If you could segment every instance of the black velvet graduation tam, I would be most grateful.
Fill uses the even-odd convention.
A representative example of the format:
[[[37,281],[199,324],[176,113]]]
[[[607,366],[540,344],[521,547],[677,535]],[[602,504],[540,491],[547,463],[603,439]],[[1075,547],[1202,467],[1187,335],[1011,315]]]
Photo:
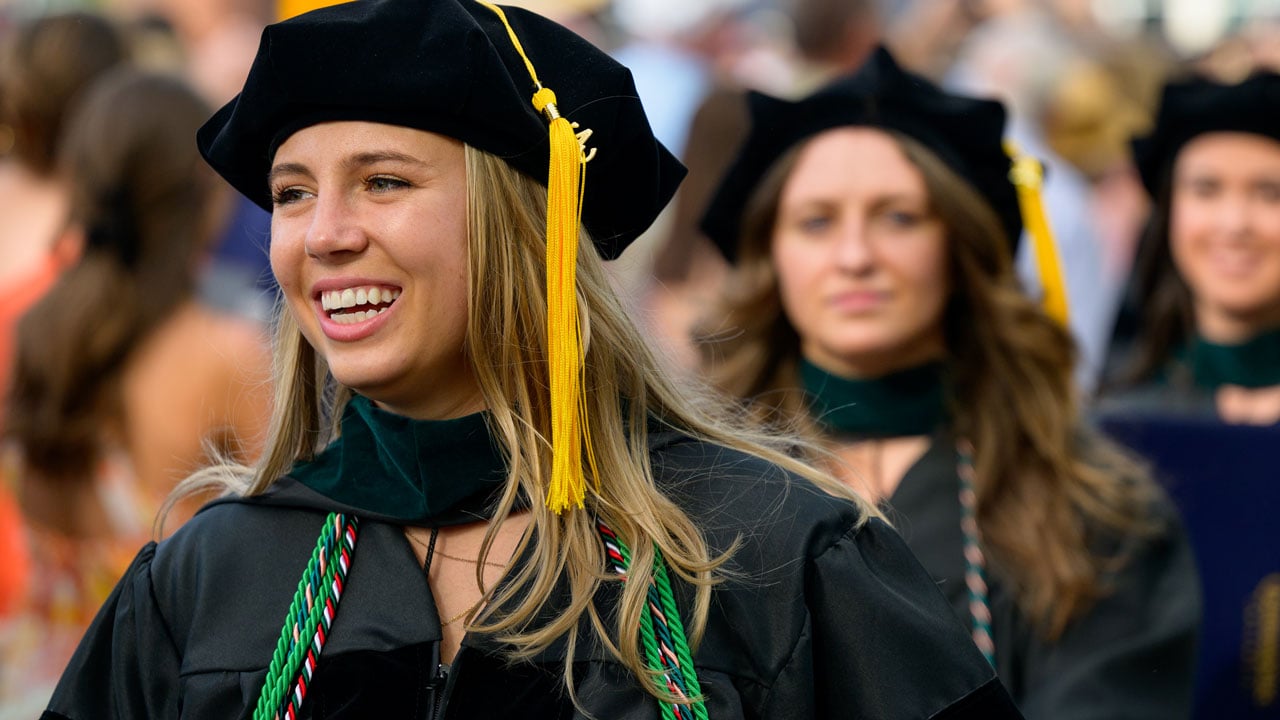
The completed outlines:
[[[1182,146],[1199,135],[1212,132],[1242,132],[1256,134],[1280,141],[1280,76],[1270,72],[1260,72],[1237,84],[1223,84],[1203,78],[1192,78],[1165,85],[1152,134],[1133,141],[1134,158],[1145,188],[1154,198]]]
[[[536,89],[501,20],[490,9],[470,0],[361,0],[315,11],[266,27],[243,91],[214,115],[196,136],[203,156],[233,186],[264,209],[272,209],[267,177],[276,148],[296,130],[327,121],[363,120],[427,130],[455,138],[500,157],[524,173],[546,184],[549,158],[548,123],[530,103]],[[503,9],[543,84],[555,92],[560,114],[591,134],[583,144],[597,154],[586,164],[582,221],[604,259],[612,259],[649,226],[674,193],[686,170],[653,135],[629,70],[573,32],[539,15],[515,8]]]
[[[845,126],[867,126],[900,132],[922,143],[982,194],[996,212],[1013,247],[1022,231],[1022,220],[1016,191],[1009,178],[1011,160],[1002,147],[1006,114],[1003,105],[997,101],[948,94],[924,78],[902,70],[887,51],[880,47],[857,72],[834,81],[806,98],[792,102],[753,92],[748,96],[752,128],[735,161],[721,183],[703,218],[702,228],[731,262],[736,258],[743,211],[754,190],[773,164],[792,147],[822,131]]]

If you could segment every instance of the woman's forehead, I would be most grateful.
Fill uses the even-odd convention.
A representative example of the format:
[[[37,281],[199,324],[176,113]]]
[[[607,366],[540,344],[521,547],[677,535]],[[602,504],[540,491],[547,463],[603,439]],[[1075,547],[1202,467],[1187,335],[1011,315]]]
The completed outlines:
[[[1194,166],[1221,165],[1242,169],[1246,166],[1255,167],[1270,167],[1280,171],[1280,142],[1272,138],[1250,132],[1219,131],[1202,134],[1186,143],[1177,155],[1177,167],[1184,170]]]
[[[461,150],[462,142],[454,138],[426,130],[370,121],[331,121],[304,127],[289,135],[276,150],[276,159],[285,151],[293,152],[302,147],[314,148],[318,146],[327,150],[348,150],[377,147],[398,147],[423,152]]]
[[[879,129],[862,126],[849,126],[826,131],[813,137],[802,149],[783,189],[783,198],[800,194],[854,192],[873,192],[887,194],[926,191],[921,172],[907,157],[896,140],[889,134]]]

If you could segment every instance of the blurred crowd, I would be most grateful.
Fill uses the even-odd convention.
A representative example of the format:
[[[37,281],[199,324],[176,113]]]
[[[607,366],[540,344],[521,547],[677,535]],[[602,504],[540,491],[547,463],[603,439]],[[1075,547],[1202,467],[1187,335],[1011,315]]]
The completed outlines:
[[[6,401],[0,413],[0,719],[37,716],[81,634],[143,540],[172,531],[196,506],[166,507],[174,484],[214,457],[254,460],[271,405],[267,323],[275,296],[266,254],[270,217],[214,177],[195,151],[194,130],[240,89],[264,24],[315,5],[291,0],[0,0],[0,383]],[[522,0],[516,3],[568,24],[631,68],[655,134],[689,167],[689,176],[658,224],[612,265],[619,288],[676,373],[693,377],[705,369],[694,331],[727,322],[708,315],[732,280],[732,268],[699,227],[709,201],[748,131],[747,90],[796,99],[857,68],[884,44],[903,67],[957,93],[1000,99],[1009,111],[1006,138],[1044,166],[1043,199],[1062,271],[1077,362],[1073,377],[1080,406],[1103,427],[1136,406],[1167,421],[1179,408],[1132,394],[1152,320],[1155,206],[1130,145],[1155,127],[1163,86],[1192,74],[1234,84],[1263,69],[1280,70],[1280,5],[1258,1],[922,0]],[[1217,423],[1272,427],[1280,420],[1280,395],[1240,397],[1215,395]],[[1033,242],[1021,242],[1014,267],[1030,298],[1044,293]],[[1280,277],[1275,277],[1261,329],[1280,327]],[[1280,255],[1280,229],[1270,228],[1270,252]],[[1225,559],[1197,557],[1201,570]],[[1125,425],[1137,447],[1147,437]]]

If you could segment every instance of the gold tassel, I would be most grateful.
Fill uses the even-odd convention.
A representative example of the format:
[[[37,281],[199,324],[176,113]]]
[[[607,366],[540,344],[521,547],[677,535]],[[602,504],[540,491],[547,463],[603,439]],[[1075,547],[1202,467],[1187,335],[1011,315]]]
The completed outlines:
[[[541,85],[532,65],[501,8],[487,2],[480,2],[498,16],[504,25],[517,52],[524,61],[536,89],[531,102],[549,121],[550,160],[547,188],[546,248],[548,323],[547,332],[553,460],[546,505],[557,514],[572,507],[584,508],[585,484],[582,456],[584,441],[593,476],[597,478],[582,383],[584,360],[576,290],[576,267],[584,185],[583,166],[587,160],[573,123],[559,114],[554,93]]]
[[[1039,162],[1031,156],[1022,154],[1014,143],[1006,140],[1005,151],[1014,161],[1008,177],[1016,189],[1023,222],[1032,240],[1043,297],[1042,305],[1047,314],[1059,322],[1063,327],[1067,326],[1069,315],[1068,298],[1056,244],[1044,208],[1040,191],[1043,183],[1043,170]]]
[[[277,0],[275,4],[276,8],[276,17],[278,21],[286,20],[310,11],[339,4],[348,0]]]

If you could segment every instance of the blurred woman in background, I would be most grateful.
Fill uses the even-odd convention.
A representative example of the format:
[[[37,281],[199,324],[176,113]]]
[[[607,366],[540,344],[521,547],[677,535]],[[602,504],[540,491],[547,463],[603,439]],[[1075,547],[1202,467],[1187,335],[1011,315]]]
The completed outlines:
[[[100,79],[70,123],[59,167],[70,190],[70,218],[84,252],[21,321],[8,411],[6,461],[22,509],[33,571],[19,614],[5,624],[0,640],[0,697],[5,707],[39,711],[82,633],[139,546],[151,536],[154,517],[176,481],[206,460],[208,448],[243,460],[255,456],[269,411],[267,346],[260,328],[204,309],[193,296],[197,273],[225,210],[225,190],[200,158],[192,138],[210,110],[182,81],[123,68]]]
[[[1280,75],[1261,72],[1238,84],[1226,85],[1202,79],[1175,82],[1165,87],[1154,131],[1134,144],[1136,162],[1155,206],[1136,264],[1131,301],[1142,319],[1128,351],[1112,359],[1120,378],[1108,393],[1102,409],[1109,413],[1151,412],[1221,419],[1230,423],[1270,425],[1280,422],[1280,128],[1274,120],[1280,111]]]
[[[87,13],[52,14],[17,24],[0,38],[0,299],[0,414],[0,432],[4,426],[3,398],[7,395],[13,356],[13,344],[18,318],[52,285],[60,271],[75,261],[79,247],[66,231],[67,186],[55,171],[57,149],[65,121],[94,77],[127,60],[126,44],[120,32],[106,19]],[[29,563],[12,488],[0,481],[0,618],[13,611],[29,580]]]
[[[705,371],[716,384],[750,402],[753,411],[782,425],[796,425],[830,450],[824,459],[850,486],[884,506],[919,559],[939,583],[1028,718],[1175,718],[1187,715],[1199,610],[1195,567],[1176,519],[1155,484],[1114,447],[1082,427],[1072,378],[1075,350],[1067,332],[1019,288],[1011,260],[1024,223],[1017,193],[1035,192],[1039,168],[1011,162],[1001,145],[1006,116],[1000,103],[950,95],[901,69],[881,50],[862,69],[795,103],[756,95],[751,100],[752,130],[705,216],[703,228],[735,265],[722,302],[697,331]]]
[[[64,233],[68,201],[66,184],[55,171],[58,146],[67,118],[95,77],[128,59],[125,38],[107,19],[86,12],[44,16],[18,26],[0,41],[0,219],[0,295],[5,299],[0,306],[0,391],[8,387],[13,333],[18,319],[53,282],[59,270],[75,260],[74,243],[67,242]]]

